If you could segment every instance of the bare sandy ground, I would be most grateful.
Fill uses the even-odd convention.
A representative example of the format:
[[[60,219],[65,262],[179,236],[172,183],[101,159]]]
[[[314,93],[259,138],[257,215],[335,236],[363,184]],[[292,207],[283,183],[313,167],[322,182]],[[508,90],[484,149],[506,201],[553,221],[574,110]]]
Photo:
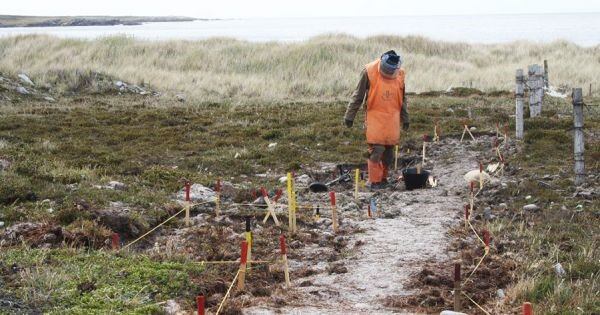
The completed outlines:
[[[465,173],[477,168],[478,155],[477,148],[488,143],[489,137],[481,137],[475,142],[459,142],[455,139],[446,139],[430,146],[426,167],[439,180],[438,187],[411,191],[393,190],[377,193],[383,216],[371,219],[367,217],[365,207],[353,213],[342,212],[343,224],[355,224],[365,232],[345,236],[351,248],[348,255],[333,263],[317,259],[289,261],[291,269],[310,268],[318,272],[314,275],[293,280],[293,288],[286,306],[261,305],[245,309],[244,314],[365,314],[397,314],[398,310],[387,309],[383,304],[383,298],[392,295],[409,295],[417,293],[406,288],[412,274],[419,271],[426,262],[452,260],[454,254],[447,250],[450,240],[446,232],[460,221],[467,185],[463,177]],[[321,247],[316,244],[302,249],[301,257],[327,257],[334,249]],[[332,264],[347,267],[348,273],[331,273]],[[367,201],[372,193],[361,193],[361,199]]]

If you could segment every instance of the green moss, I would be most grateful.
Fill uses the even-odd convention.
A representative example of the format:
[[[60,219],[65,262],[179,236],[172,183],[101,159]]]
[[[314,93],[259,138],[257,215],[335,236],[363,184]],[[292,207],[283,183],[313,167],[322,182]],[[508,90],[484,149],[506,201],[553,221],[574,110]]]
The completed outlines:
[[[195,264],[154,261],[144,255],[116,255],[112,253],[100,251],[84,251],[64,249],[56,250],[25,249],[20,248],[1,251],[0,256],[4,264],[10,265],[14,264],[27,271],[10,284],[11,289],[23,300],[32,305],[38,305],[45,312],[52,314],[90,314],[123,313],[138,314],[161,313],[161,308],[156,302],[170,299],[178,299],[192,303],[196,294],[201,291],[201,287],[191,282],[190,277],[202,276],[203,268]]]

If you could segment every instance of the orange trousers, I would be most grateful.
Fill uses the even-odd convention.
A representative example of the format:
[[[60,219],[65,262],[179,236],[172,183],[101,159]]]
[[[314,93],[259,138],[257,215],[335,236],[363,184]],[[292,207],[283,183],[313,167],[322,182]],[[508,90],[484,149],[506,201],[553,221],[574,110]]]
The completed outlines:
[[[389,167],[391,166],[394,160],[394,145],[385,145],[369,144],[368,150],[369,158],[367,162],[368,170],[368,181],[372,184],[380,183],[385,180],[387,180],[388,172]]]

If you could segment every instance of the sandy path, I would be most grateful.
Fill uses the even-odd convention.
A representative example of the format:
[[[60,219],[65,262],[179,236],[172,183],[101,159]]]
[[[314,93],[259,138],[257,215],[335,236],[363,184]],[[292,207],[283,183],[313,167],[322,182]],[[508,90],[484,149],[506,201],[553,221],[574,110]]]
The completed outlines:
[[[462,175],[475,168],[477,161],[476,153],[472,149],[474,144],[466,145],[458,144],[457,140],[447,139],[430,148],[429,156],[432,158],[426,167],[439,179],[439,184],[436,188],[395,192],[386,191],[380,198],[386,217],[395,216],[391,218],[368,219],[363,216],[350,219],[344,216],[345,220],[365,229],[365,233],[358,233],[348,237],[351,250],[349,255],[341,260],[350,272],[330,275],[327,271],[328,266],[340,262],[291,261],[291,268],[309,267],[317,270],[318,274],[294,280],[294,285],[297,295],[304,296],[301,301],[288,299],[288,305],[281,308],[275,308],[268,306],[252,307],[244,310],[244,314],[341,314],[374,313],[379,314],[398,313],[384,307],[382,299],[390,295],[408,295],[415,293],[405,288],[411,274],[419,270],[425,262],[434,260],[441,261],[452,259],[446,250],[450,240],[446,234],[449,228],[460,220],[460,205],[464,202],[458,192],[466,192],[466,184]],[[325,256],[331,252],[331,248],[320,248],[316,245],[302,249],[304,253],[313,257],[316,253]],[[477,142],[486,141],[487,137],[483,137]],[[364,244],[355,246],[357,240]],[[370,194],[366,193],[363,196],[368,198]]]

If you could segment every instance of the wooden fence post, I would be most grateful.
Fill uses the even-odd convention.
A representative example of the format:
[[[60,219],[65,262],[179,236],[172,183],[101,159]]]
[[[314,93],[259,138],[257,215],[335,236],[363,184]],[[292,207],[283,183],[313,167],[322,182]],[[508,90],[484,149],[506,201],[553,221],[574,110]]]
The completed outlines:
[[[523,137],[524,126],[523,117],[523,112],[524,90],[524,77],[522,69],[516,69],[516,88],[515,92],[516,102],[516,109],[515,114],[516,124],[515,122],[516,128],[516,138],[522,141]]]
[[[583,113],[583,105],[582,88],[575,88],[572,90],[573,106],[574,130],[574,154],[575,166],[574,164],[575,182],[576,187],[584,182],[585,178],[584,155]]]
[[[542,68],[537,64],[528,66],[528,84],[530,91],[529,95],[530,117],[536,117],[540,115],[542,110],[543,97],[544,93],[543,86],[543,77]]]
[[[548,68],[548,64],[547,60],[544,60],[544,69],[543,76],[544,86],[545,88],[549,88]]]

